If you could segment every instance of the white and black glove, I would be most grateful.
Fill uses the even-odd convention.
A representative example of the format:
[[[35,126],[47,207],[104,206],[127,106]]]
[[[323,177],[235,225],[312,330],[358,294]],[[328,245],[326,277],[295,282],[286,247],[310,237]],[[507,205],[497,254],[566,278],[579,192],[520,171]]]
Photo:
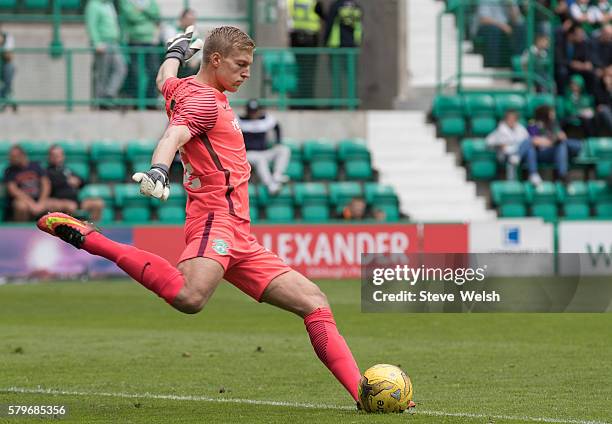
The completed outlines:
[[[204,43],[200,38],[193,40],[194,32],[194,26],[188,26],[184,33],[180,33],[167,41],[167,51],[164,59],[174,58],[179,60],[182,65],[189,60],[204,47]]]
[[[168,199],[170,192],[168,172],[169,172],[169,168],[163,164],[154,164],[149,171],[145,173],[139,172],[134,174],[132,178],[135,182],[140,183],[140,191],[143,195],[160,199],[160,200],[165,201]]]

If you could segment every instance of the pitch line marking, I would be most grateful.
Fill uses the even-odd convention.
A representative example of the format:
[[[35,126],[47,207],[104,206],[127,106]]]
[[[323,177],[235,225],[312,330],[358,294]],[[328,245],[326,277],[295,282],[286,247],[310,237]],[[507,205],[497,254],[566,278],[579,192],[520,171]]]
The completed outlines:
[[[103,392],[88,392],[47,389],[39,388],[35,389],[15,387],[0,389],[0,393],[19,394],[46,394],[53,395],[111,397],[129,399],[141,398],[150,399],[186,401],[193,401],[217,403],[228,403],[286,407],[308,409],[342,410],[353,411],[355,407],[319,404],[276,401],[232,398],[214,398],[202,396],[141,393]],[[482,419],[486,418],[558,424],[610,424],[602,421],[598,421],[574,419],[565,419],[541,417],[495,415],[464,413],[454,413],[441,411],[425,410],[417,408],[414,414]]]

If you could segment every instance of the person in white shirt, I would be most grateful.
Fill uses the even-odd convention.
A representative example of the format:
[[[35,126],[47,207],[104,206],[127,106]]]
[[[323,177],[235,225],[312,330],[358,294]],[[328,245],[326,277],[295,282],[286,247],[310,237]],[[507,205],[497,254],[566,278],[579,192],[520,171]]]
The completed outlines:
[[[530,181],[536,185],[541,184],[542,180],[537,170],[537,153],[533,145],[530,140],[530,136],[527,130],[518,120],[519,116],[517,112],[513,110],[507,110],[503,119],[498,126],[487,138],[487,145],[498,150],[500,160],[506,163],[506,179],[511,180],[516,179],[516,168],[522,161],[528,164]]]

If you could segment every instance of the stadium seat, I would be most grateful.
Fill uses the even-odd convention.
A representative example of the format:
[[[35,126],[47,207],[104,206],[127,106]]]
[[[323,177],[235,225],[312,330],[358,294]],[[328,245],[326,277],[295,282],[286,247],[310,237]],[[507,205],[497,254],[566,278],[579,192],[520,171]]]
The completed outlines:
[[[8,161],[0,161],[0,178],[2,178],[4,177],[4,173],[6,169],[9,165]]]
[[[523,217],[527,215],[527,209],[526,205],[527,201],[526,191],[523,183],[516,181],[495,181],[491,183],[491,193],[493,204],[497,206],[501,217]]]
[[[24,0],[24,7],[27,9],[45,9],[49,7],[50,1],[51,0]]]
[[[262,184],[258,188],[258,200],[261,205],[265,205],[266,215],[267,220],[274,222],[287,222],[293,220],[295,211],[292,191],[290,185],[285,185],[277,195],[270,195],[266,186]]]
[[[465,121],[463,115],[463,100],[461,96],[456,96],[438,95],[434,99],[432,114],[437,120],[439,130],[441,135],[447,137],[456,137],[465,135],[466,129]]]
[[[22,147],[28,156],[29,160],[35,162],[39,162],[41,166],[46,167],[48,156],[48,152],[50,145],[47,141],[33,140],[21,140],[18,144]]]
[[[595,216],[602,218],[612,218],[612,187],[605,181],[589,181],[588,184],[589,199],[594,204]]]
[[[293,181],[303,181],[304,177],[304,167],[302,157],[302,150],[301,146],[287,140],[283,140],[283,144],[287,145],[291,151],[291,156],[290,161],[287,168],[285,172],[288,177]]]
[[[150,198],[150,205],[154,208],[162,208],[165,206],[179,207],[185,210],[187,198],[187,194],[182,184],[177,184],[173,183],[175,184],[171,184],[170,191],[170,195],[166,201],[162,202],[161,200],[154,198]],[[143,198],[145,196],[140,196]]]
[[[320,159],[316,158],[318,159],[313,159],[310,163],[310,172],[312,180],[316,181],[329,180],[336,180],[338,177],[338,163],[334,160],[324,159]]]
[[[115,216],[113,209],[108,207],[105,207],[102,211],[100,222],[101,223],[108,223],[114,221],[114,214]]]
[[[542,105],[546,105],[554,107],[556,106],[554,96],[550,94],[537,94],[533,95],[527,95],[526,99],[527,103],[527,110],[526,110],[528,118],[532,118],[534,115],[536,109]]]
[[[85,162],[89,161],[89,145],[82,141],[72,141],[63,140],[52,144],[58,144],[63,149],[65,154],[66,162]]]
[[[350,159],[345,162],[344,166],[345,174],[347,180],[359,180],[357,181],[371,180],[373,176],[373,170],[371,164],[369,160],[361,159]]]
[[[498,168],[497,155],[495,151],[487,146],[485,139],[464,139],[461,143],[462,156],[467,165],[470,177],[475,180],[492,180],[497,176]]]
[[[0,0],[0,9],[10,9],[15,8],[17,4],[17,0]]]
[[[184,207],[168,205],[165,205],[158,208],[158,218],[160,222],[167,223],[185,223],[185,209]]]
[[[557,184],[558,198],[563,206],[564,219],[573,220],[587,219],[590,215],[589,196],[586,182],[580,181],[573,181],[565,187],[561,184]]]
[[[274,92],[280,92],[289,93],[293,92],[297,89],[298,75],[297,76],[298,69],[295,56],[292,52],[283,50],[284,51],[262,51],[262,63],[268,79],[271,83],[271,87]]]
[[[336,147],[331,140],[323,139],[317,140],[308,140],[304,141],[302,149],[304,161],[309,163],[315,159],[327,159],[332,161],[336,161],[337,159]]]
[[[558,201],[558,192],[556,184],[554,183],[546,181],[536,187],[529,183],[525,183],[525,188],[527,195],[528,201],[532,206],[532,215],[535,216],[540,217],[546,221],[553,221],[557,219],[558,215],[558,209],[557,205]]]
[[[98,178],[101,182],[117,182],[124,181],[127,173],[124,161],[123,148],[118,141],[102,140],[92,142],[91,149],[91,160],[95,165],[97,170]]]
[[[60,7],[63,9],[79,9],[81,6],[81,0],[56,0],[60,2]]]
[[[400,216],[399,205],[399,201],[395,192],[392,186],[375,183],[366,183],[364,196],[367,203],[372,209],[379,209],[385,212],[387,222],[392,222],[399,220]]]
[[[371,156],[370,152],[365,144],[365,140],[359,139],[346,139],[340,141],[337,146],[337,153],[339,161],[344,162],[348,160],[355,159],[359,159],[366,160],[370,161]]]
[[[592,138],[587,140],[586,145],[587,143],[589,151],[595,161],[595,170],[596,178],[606,178],[611,175],[612,167],[612,138]]]
[[[354,182],[335,182],[329,184],[330,203],[334,206],[337,213],[341,213],[342,209],[355,197],[363,197],[363,192],[361,184]]]
[[[151,219],[151,210],[147,207],[130,206],[122,209],[122,221],[128,223],[148,223]]]
[[[299,183],[294,185],[294,196],[295,204],[301,207],[302,219],[309,222],[323,222],[329,220],[330,216],[330,211],[327,187],[322,183]]]
[[[81,188],[78,195],[80,201],[89,198],[99,198],[103,199],[105,203],[105,207],[111,209],[111,213],[114,205],[114,200],[112,192],[110,186],[106,184],[87,184]]]
[[[150,166],[152,155],[157,143],[153,140],[129,140],[126,145],[125,155],[127,160],[133,165],[137,164],[135,163],[147,162],[147,167]]]
[[[470,119],[470,125],[471,133],[475,136],[485,136],[492,132],[497,127],[497,122],[495,112],[495,102],[493,96],[488,94],[472,93],[464,96],[464,111],[466,119]]]
[[[85,182],[89,181],[90,177],[90,167],[88,161],[68,160],[65,166],[70,170],[83,181]]]
[[[497,118],[501,120],[506,112],[506,111],[511,110],[517,111],[519,115],[524,117],[526,112],[526,101],[523,95],[508,93],[498,93],[495,97],[495,101],[497,116]]]
[[[137,184],[127,183],[125,184],[115,184],[114,188],[115,194],[115,202],[116,206],[121,208],[130,207],[144,207],[149,208],[152,199],[141,194],[139,186]]]

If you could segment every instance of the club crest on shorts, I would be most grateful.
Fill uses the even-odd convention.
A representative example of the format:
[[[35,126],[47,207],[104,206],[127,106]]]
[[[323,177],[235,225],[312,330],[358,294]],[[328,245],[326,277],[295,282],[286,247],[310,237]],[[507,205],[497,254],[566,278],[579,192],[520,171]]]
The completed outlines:
[[[212,248],[217,254],[222,255],[228,255],[229,251],[229,246],[227,242],[221,239],[214,239],[212,243]]]

